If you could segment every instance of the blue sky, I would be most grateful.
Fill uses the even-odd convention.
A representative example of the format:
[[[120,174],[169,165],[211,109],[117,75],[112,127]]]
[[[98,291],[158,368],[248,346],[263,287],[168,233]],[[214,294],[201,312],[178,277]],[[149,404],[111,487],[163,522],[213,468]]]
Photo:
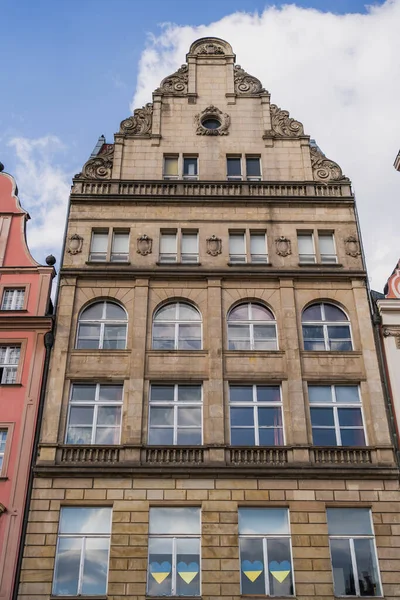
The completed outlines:
[[[400,145],[400,129],[391,115],[398,113],[398,98],[400,94],[400,37],[397,32],[400,19],[400,0],[390,0],[365,3],[359,0],[298,0],[294,3],[248,0],[0,0],[1,29],[0,42],[1,70],[0,99],[0,159],[7,171],[16,176],[22,203],[33,216],[28,228],[28,240],[35,258],[41,262],[49,252],[59,255],[66,204],[72,175],[81,170],[101,133],[110,141],[120,122],[130,114],[130,105],[139,106],[151,99],[151,92],[161,80],[183,62],[191,41],[206,34],[228,38],[236,51],[238,63],[260,78],[272,94],[272,99],[304,123],[306,132],[316,139],[325,152],[340,164],[354,182],[373,285],[380,290],[398,259],[397,240],[392,211],[398,211],[397,201],[400,178],[391,165]],[[376,228],[385,232],[377,246]],[[387,181],[388,185],[378,188],[378,181]],[[375,112],[374,96],[380,108]],[[381,203],[378,217],[375,205]]]

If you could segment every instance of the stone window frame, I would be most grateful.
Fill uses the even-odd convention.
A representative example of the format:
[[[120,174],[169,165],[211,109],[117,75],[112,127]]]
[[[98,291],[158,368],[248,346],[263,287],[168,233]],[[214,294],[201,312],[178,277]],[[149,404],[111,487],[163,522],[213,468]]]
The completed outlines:
[[[27,338],[0,338],[0,346],[6,346],[10,347],[13,346],[20,346],[20,353],[16,373],[15,381],[12,383],[0,383],[0,386],[4,386],[21,385],[23,368],[24,363],[27,344]]]
[[[256,229],[252,227],[250,228],[242,229],[228,229],[228,239],[229,265],[241,265],[245,264],[260,265],[270,265],[269,259],[270,253],[269,254],[268,241],[269,237],[265,228]],[[266,260],[252,260],[253,255],[251,251],[251,245],[252,237],[260,236],[264,235],[265,243],[265,254],[263,254]],[[230,244],[231,236],[243,236],[244,242],[244,254],[237,254],[231,253],[231,248]],[[241,257],[245,260],[235,260],[235,257]]]
[[[347,311],[345,310],[343,306],[334,301],[322,299],[315,299],[307,304],[301,311],[301,332],[302,336],[303,350],[307,352],[355,352],[354,336],[353,335],[351,321]],[[348,326],[350,335],[351,348],[346,350],[332,350],[330,347],[332,341],[329,335],[328,327],[344,326]],[[319,326],[323,328],[324,344],[324,349],[306,349],[305,347],[304,326]],[[346,318],[342,321],[333,321],[325,320],[325,305],[329,305],[341,311]],[[320,306],[321,310],[322,320],[307,321],[303,321],[304,312],[312,306]]]
[[[88,262],[91,264],[102,264],[106,263],[117,264],[129,264],[131,237],[131,231],[129,227],[95,227],[91,229],[91,235],[89,249]],[[128,234],[128,251],[126,254],[126,260],[113,260],[113,255],[120,255],[123,253],[113,253],[114,234]],[[106,251],[101,254],[105,254],[104,260],[93,260],[92,244],[95,234],[106,234],[108,239]]]
[[[296,230],[296,236],[297,250],[299,261],[299,266],[322,265],[337,265],[338,261],[337,246],[335,236],[335,231],[331,229],[305,228],[307,229],[300,229]],[[324,255],[320,251],[320,245],[319,238],[324,235],[326,236],[330,235],[332,238],[335,254],[328,255],[336,259],[333,261],[327,261],[322,259]],[[299,251],[299,236],[310,236],[314,252],[308,256],[312,256],[313,260],[301,260],[301,255]]]
[[[229,308],[227,312],[226,322],[227,328],[227,350],[234,352],[249,352],[247,351],[256,352],[264,352],[279,351],[279,342],[277,320],[275,315],[271,308],[262,301],[256,300],[242,299]],[[229,331],[230,319],[230,315],[236,308],[247,305],[249,311],[253,305],[259,306],[270,312],[273,318],[272,320],[255,320],[250,318],[242,321],[232,321],[232,324],[239,324],[248,325],[249,329],[249,334],[250,348],[245,350],[241,349],[234,349],[229,347],[231,341]],[[259,349],[255,348],[254,325],[263,325],[261,324],[274,325],[275,329],[275,338],[269,338],[275,341],[276,348],[266,349]]]
[[[8,464],[11,451],[13,434],[14,432],[15,423],[11,422],[0,422],[0,430],[4,430],[7,432],[5,449],[3,455],[3,460],[2,465],[0,469],[0,478],[7,478]]]
[[[199,228],[181,227],[176,228],[161,228],[159,238],[159,252],[158,265],[170,265],[174,264],[191,265],[196,265],[200,266]],[[189,235],[191,234],[197,236],[197,253],[190,253],[197,258],[195,260],[188,261],[186,260],[182,260],[183,252],[182,254],[183,238],[185,234]],[[175,235],[175,252],[171,253],[161,253],[161,241],[163,235]],[[173,258],[171,260],[166,260],[162,257],[167,255]]]
[[[0,285],[0,312],[5,314],[14,313],[19,313],[27,310],[29,294],[30,290],[30,283],[16,284],[13,283],[9,284],[5,283]],[[23,304],[22,308],[18,309],[4,309],[2,308],[4,297],[5,291],[10,290],[20,290],[24,289],[24,297]]]

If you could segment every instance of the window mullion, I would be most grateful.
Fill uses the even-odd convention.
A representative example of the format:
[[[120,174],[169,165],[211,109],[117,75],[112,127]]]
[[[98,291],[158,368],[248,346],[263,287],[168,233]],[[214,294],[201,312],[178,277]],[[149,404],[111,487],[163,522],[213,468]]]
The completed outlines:
[[[352,564],[354,581],[355,585],[356,593],[357,596],[360,596],[360,589],[358,577],[358,573],[356,559],[354,544],[354,540],[353,538],[349,538],[350,551]]]
[[[267,539],[264,537],[262,538],[263,542],[263,556],[264,562],[265,584],[265,592],[268,597],[270,595],[269,574],[268,565],[269,563],[268,558]]]
[[[91,443],[93,444],[95,443],[97,426],[98,410],[98,406],[96,403],[94,406],[93,419],[92,426],[92,430]]]
[[[99,345],[99,349],[103,349],[104,342],[104,338],[105,324],[103,321],[101,324],[100,322],[100,334]]]
[[[172,576],[171,589],[171,593],[174,597],[176,594],[176,543],[176,537],[172,538]]]
[[[174,344],[175,350],[178,350],[179,348],[179,322],[176,322],[175,325],[175,340]]]
[[[338,410],[336,406],[333,406],[334,423],[335,427],[336,438],[337,444],[338,446],[342,446],[340,430],[338,415]]]
[[[253,350],[255,349],[254,336],[254,327],[253,323],[250,323],[249,325],[250,343],[250,349]]]
[[[81,595],[82,592],[83,580],[84,556],[85,555],[86,545],[86,537],[82,536],[81,548],[81,552],[79,569],[78,582],[78,595]]]

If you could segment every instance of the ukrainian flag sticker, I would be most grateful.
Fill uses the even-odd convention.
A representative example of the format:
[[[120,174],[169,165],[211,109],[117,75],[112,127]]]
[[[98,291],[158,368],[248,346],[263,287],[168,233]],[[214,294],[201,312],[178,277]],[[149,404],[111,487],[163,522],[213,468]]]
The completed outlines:
[[[283,561],[279,564],[276,560],[269,563],[269,570],[273,577],[280,583],[284,581],[289,574],[291,570],[291,565],[289,561]]]
[[[199,571],[199,567],[197,563],[193,562],[188,564],[184,562],[179,562],[177,565],[177,571],[179,575],[185,583],[190,584],[193,579],[195,578]]]
[[[151,575],[158,584],[160,584],[167,578],[171,571],[171,565],[167,560],[161,563],[155,562],[150,563],[150,571]]]
[[[260,575],[263,571],[263,563],[260,561],[256,561],[252,562],[248,560],[244,560],[246,561],[242,561],[242,570],[245,576],[252,582],[256,581],[256,580]]]

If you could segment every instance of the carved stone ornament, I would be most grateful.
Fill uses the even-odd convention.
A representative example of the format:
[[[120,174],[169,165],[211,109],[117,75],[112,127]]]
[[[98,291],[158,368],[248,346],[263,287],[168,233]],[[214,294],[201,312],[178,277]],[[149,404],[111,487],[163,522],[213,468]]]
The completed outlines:
[[[399,336],[400,338],[400,327],[383,327],[383,328],[382,332],[384,337],[395,336],[393,337]]]
[[[230,116],[226,113],[222,113],[216,106],[210,105],[201,112],[195,115],[195,122],[197,126],[196,133],[198,135],[229,135],[228,129],[230,125]],[[207,119],[211,119],[213,118],[219,120],[221,124],[218,128],[214,129],[209,129],[203,126],[203,122]]]
[[[114,144],[106,144],[104,147],[96,157],[88,160],[83,167],[82,172],[75,176],[76,178],[91,179],[110,179],[112,171],[114,154]]]
[[[207,254],[209,254],[212,256],[216,256],[222,253],[222,240],[213,234],[211,237],[207,238]]]
[[[147,103],[144,107],[135,110],[133,115],[122,121],[120,125],[120,133],[131,135],[145,135],[150,133],[152,125],[152,121],[153,107],[152,103]]]
[[[355,258],[361,254],[360,245],[360,244],[356,236],[352,235],[347,237],[344,241],[345,245],[345,250],[346,254]]]
[[[275,239],[276,253],[278,255],[284,257],[291,255],[291,240],[284,236],[280,236],[280,237]]]
[[[75,255],[81,252],[82,250],[83,241],[83,237],[77,234],[73,234],[68,238],[67,243],[67,252],[72,255]]]
[[[271,137],[298,137],[304,135],[304,129],[302,124],[289,116],[289,112],[281,109],[276,104],[271,104],[270,108],[271,116],[271,127],[272,125]]]
[[[151,253],[152,253],[152,238],[151,238],[145,234],[144,234],[137,238],[137,253],[143,255],[141,256],[145,256]]]
[[[245,71],[244,71],[240,65],[234,65],[234,85],[235,93],[239,95],[253,95],[260,94],[266,92],[261,83],[256,77],[250,75]]]
[[[220,45],[214,42],[207,42],[195,48],[195,54],[200,55],[225,55],[225,53],[224,48]]]
[[[314,180],[324,182],[334,181],[343,182],[349,182],[348,178],[344,176],[340,167],[337,163],[325,157],[321,151],[317,147],[310,146],[311,161],[313,172],[313,176]]]
[[[187,93],[188,79],[188,65],[184,63],[177,71],[171,75],[163,79],[161,83],[159,88],[155,91],[156,93],[165,94],[182,95]]]

